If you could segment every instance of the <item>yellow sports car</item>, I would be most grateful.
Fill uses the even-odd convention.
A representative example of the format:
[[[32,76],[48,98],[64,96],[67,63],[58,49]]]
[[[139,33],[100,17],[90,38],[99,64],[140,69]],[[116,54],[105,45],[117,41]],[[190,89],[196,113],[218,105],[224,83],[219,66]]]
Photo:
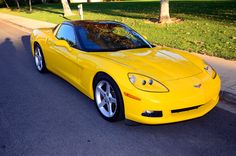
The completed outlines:
[[[220,78],[214,69],[209,65],[199,58],[189,53],[169,48],[164,48],[156,47],[149,43],[145,38],[129,27],[122,23],[111,21],[66,21],[52,29],[38,29],[33,31],[31,35],[31,42],[32,52],[37,70],[42,73],[47,71],[51,71],[64,79],[80,90],[83,93],[95,101],[98,110],[102,117],[109,121],[115,121],[124,119],[124,118],[141,123],[150,124],[157,124],[168,123],[186,120],[202,116],[208,112],[218,103],[220,87]]]

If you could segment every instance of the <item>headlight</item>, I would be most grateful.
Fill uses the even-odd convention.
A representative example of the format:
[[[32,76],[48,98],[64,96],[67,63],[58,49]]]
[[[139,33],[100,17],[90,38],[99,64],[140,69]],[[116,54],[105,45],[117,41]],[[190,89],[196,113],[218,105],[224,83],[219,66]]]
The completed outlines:
[[[169,91],[167,87],[164,86],[164,85],[150,77],[139,74],[131,73],[129,73],[128,76],[130,82],[137,88],[144,91],[153,92],[167,92]]]
[[[207,73],[208,73],[214,80],[217,74],[216,72],[210,65],[206,64],[204,68]]]

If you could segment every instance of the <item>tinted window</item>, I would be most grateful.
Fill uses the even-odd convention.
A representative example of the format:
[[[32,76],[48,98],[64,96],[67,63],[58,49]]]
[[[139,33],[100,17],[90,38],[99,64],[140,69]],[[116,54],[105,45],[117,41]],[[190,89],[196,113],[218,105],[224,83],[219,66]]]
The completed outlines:
[[[85,51],[114,51],[127,49],[142,48],[150,48],[151,46],[149,43],[136,32],[130,28],[122,24],[114,23],[102,23],[96,22],[98,23],[81,23],[80,25],[76,26],[76,34],[80,44],[81,49]]]
[[[61,26],[58,31],[56,36],[59,40],[63,40],[67,41],[69,45],[73,47],[77,45],[76,44],[75,33],[73,27],[69,25],[67,25],[65,24]]]

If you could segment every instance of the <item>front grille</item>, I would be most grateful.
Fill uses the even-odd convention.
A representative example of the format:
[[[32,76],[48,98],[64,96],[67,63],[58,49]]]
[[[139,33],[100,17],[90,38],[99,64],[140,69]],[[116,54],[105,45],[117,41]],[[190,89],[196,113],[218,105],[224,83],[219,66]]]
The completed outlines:
[[[178,113],[192,110],[197,109],[202,105],[198,105],[198,106],[189,107],[187,108],[179,109],[171,110],[171,113]]]

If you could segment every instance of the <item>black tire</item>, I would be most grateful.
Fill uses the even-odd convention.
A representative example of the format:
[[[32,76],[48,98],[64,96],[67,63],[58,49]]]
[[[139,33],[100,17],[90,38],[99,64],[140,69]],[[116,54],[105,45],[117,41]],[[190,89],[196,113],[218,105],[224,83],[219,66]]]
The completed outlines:
[[[124,107],[122,95],[118,86],[114,80],[109,76],[105,74],[101,73],[102,74],[98,74],[95,78],[93,85],[94,96],[94,100],[96,105],[96,107],[101,116],[106,120],[112,122],[119,121],[124,119]],[[105,81],[109,83],[113,90],[116,98],[116,110],[113,116],[112,117],[108,117],[103,114],[99,108],[98,103],[96,97],[96,88],[100,82],[102,82]]]
[[[42,49],[39,44],[36,44],[34,47],[34,60],[35,66],[38,72],[39,71],[41,73],[45,73],[47,70],[44,57]],[[39,62],[40,60],[41,62],[41,63]],[[40,58],[42,59],[39,59]],[[42,65],[39,65],[40,64]]]

